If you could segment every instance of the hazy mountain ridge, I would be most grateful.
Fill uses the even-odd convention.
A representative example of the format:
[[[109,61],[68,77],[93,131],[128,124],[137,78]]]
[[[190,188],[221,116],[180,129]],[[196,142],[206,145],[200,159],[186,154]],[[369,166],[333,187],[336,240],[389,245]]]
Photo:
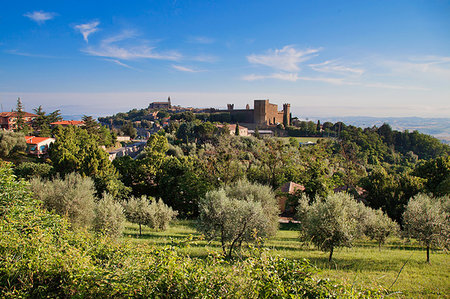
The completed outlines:
[[[450,143],[450,118],[432,118],[410,117],[384,117],[352,116],[348,116],[344,117],[310,117],[309,120],[320,120],[322,123],[326,121],[335,122],[341,121],[348,125],[352,125],[365,128],[375,126],[380,127],[383,123],[387,123],[395,130],[402,131],[407,130],[412,131],[416,130],[426,134],[431,135],[441,140],[445,143]]]

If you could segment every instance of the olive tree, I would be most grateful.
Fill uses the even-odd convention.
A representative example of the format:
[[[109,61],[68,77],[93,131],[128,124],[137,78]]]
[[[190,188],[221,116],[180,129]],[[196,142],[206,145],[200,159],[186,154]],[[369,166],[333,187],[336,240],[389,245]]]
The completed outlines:
[[[23,133],[16,132],[4,131],[0,130],[0,157],[5,158],[9,156],[13,153],[19,151],[24,151],[26,148],[26,142]]]
[[[102,233],[111,237],[117,237],[121,236],[123,231],[124,227],[125,218],[123,212],[123,208],[118,202],[114,201],[114,198],[110,195],[105,193],[102,198],[96,203],[94,211],[95,215],[93,222],[93,227],[94,231]]]
[[[52,180],[44,180],[37,178],[31,180],[31,186],[34,196],[43,202],[44,207],[49,211],[53,211],[62,216],[67,216],[73,228],[86,227],[90,226],[94,217],[95,197],[95,192],[94,183],[91,178],[81,176],[80,174],[72,173],[67,175],[63,178],[56,178]]]
[[[331,261],[334,249],[338,247],[351,247],[354,240],[362,234],[363,230],[361,222],[366,216],[361,215],[367,211],[363,204],[355,201],[353,197],[346,193],[336,193],[328,196],[322,199],[317,197],[310,205],[306,197],[302,197],[299,202],[299,209],[297,217],[301,222],[301,239],[310,241],[323,251],[329,251],[329,261]]]
[[[430,249],[432,246],[441,247],[448,247],[450,240],[450,230],[449,201],[449,197],[433,198],[424,194],[419,194],[410,199],[403,215],[403,221],[405,230],[409,236],[415,238],[424,245],[426,246],[427,256],[427,262],[430,263]]]
[[[131,222],[139,225],[139,235],[143,234],[142,233],[142,224],[154,229],[165,230],[168,226],[171,221],[176,217],[177,214],[178,213],[168,206],[161,200],[156,200],[153,198],[147,198],[146,196],[142,196],[138,198],[133,197],[123,204],[124,212],[126,219]]]
[[[370,209],[370,212],[364,224],[364,231],[365,235],[372,239],[377,241],[380,249],[382,244],[384,244],[387,237],[392,234],[399,232],[399,227],[397,223],[387,216],[381,209],[375,210]]]
[[[199,208],[200,214],[199,219],[198,230],[202,233],[209,239],[219,238],[221,242],[224,255],[231,257],[234,249],[241,246],[243,242],[249,242],[255,240],[255,235],[262,237],[268,237],[272,236],[276,233],[278,225],[278,208],[274,194],[270,187],[257,184],[253,184],[246,181],[240,181],[235,184],[218,190],[208,192],[200,201]]]

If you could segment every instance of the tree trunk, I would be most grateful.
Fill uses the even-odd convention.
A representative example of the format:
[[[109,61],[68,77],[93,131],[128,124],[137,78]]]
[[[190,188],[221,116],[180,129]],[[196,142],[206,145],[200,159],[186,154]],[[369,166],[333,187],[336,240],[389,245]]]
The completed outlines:
[[[139,224],[139,236],[141,236],[141,224]]]
[[[427,245],[427,263],[430,263],[430,247],[431,246]]]
[[[331,262],[332,258],[332,254],[333,254],[334,247],[331,247],[330,252],[329,258],[329,262]]]

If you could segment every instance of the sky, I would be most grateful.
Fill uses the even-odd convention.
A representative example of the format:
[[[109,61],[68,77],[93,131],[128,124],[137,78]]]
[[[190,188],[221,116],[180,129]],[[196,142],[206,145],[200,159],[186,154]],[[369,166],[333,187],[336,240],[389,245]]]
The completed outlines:
[[[450,117],[450,1],[381,0],[335,1],[241,1],[98,1],[4,1],[0,10],[0,104],[3,111],[14,109],[19,96],[28,112],[40,105],[48,112],[61,108],[63,115],[78,114],[102,116],[148,106],[149,102],[166,100],[170,96],[173,104],[182,106],[226,108],[227,103],[234,103],[236,108],[243,108],[257,99],[269,99],[281,108],[283,103],[290,103],[294,116],[303,116]]]

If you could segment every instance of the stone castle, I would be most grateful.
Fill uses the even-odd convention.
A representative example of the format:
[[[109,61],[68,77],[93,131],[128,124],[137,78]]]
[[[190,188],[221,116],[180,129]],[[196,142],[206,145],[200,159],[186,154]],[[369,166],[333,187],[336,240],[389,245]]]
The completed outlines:
[[[234,104],[227,104],[227,110],[221,110],[215,112],[229,112],[231,116],[240,114],[243,123],[253,123],[258,125],[267,126],[281,124],[285,124],[290,125],[290,104],[283,104],[283,110],[278,112],[278,106],[269,102],[269,100],[254,100],[254,109],[250,109],[249,105],[247,103],[246,109],[234,109]]]
[[[211,108],[209,109],[204,109],[182,108],[178,106],[174,107],[171,103],[170,96],[167,102],[154,102],[149,104],[149,109],[163,109],[181,111],[191,111],[195,113],[229,113],[232,122],[255,124],[261,127],[273,126],[279,124],[291,125],[290,108],[290,104],[283,104],[283,110],[278,111],[278,105],[270,103],[268,99],[264,100],[254,100],[254,109],[250,109],[250,106],[247,104],[245,109],[234,109],[234,104],[227,104],[227,109],[223,110]]]

